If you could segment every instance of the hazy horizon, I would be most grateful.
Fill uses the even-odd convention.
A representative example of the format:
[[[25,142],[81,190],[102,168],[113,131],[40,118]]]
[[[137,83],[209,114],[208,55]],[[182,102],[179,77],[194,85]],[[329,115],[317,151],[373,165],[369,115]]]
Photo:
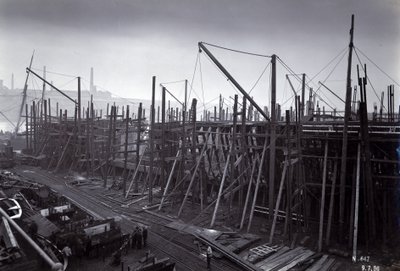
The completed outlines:
[[[157,87],[161,82],[180,81],[167,86],[179,99],[183,99],[184,85],[182,79],[194,83],[188,99],[199,98],[199,106],[210,104],[221,93],[227,102],[237,92],[204,53],[198,55],[198,42],[203,41],[230,48],[267,55],[277,54],[295,73],[306,73],[310,79],[339,54],[343,59],[338,58],[309,84],[318,90],[318,81],[322,81],[340,96],[344,98],[348,45],[351,14],[355,13],[355,31],[354,44],[359,51],[353,58],[353,84],[357,83],[355,69],[360,57],[361,64],[366,63],[371,84],[367,85],[369,111],[373,110],[372,105],[389,84],[395,84],[395,107],[397,112],[399,101],[400,63],[400,3],[392,0],[375,1],[371,0],[329,1],[300,0],[266,1],[259,0],[247,1],[229,0],[207,1],[149,0],[82,1],[22,0],[18,1],[0,0],[0,48],[2,59],[0,66],[0,77],[6,86],[10,86],[11,74],[14,73],[15,88],[22,88],[25,80],[25,71],[34,49],[35,55],[33,66],[38,72],[46,65],[48,72],[47,79],[62,89],[75,89],[77,84],[74,77],[82,76],[83,88],[89,89],[90,68],[94,67],[94,80],[99,90],[107,90],[118,96],[150,100],[152,75],[157,76]],[[261,75],[271,59],[239,54],[224,50],[208,47],[212,52],[243,87],[248,92],[255,86],[250,95],[262,106],[269,104],[270,67]],[[278,62],[277,71],[277,102],[287,107],[293,104],[292,91],[285,77],[289,72]],[[342,108],[343,104],[323,88],[319,88],[319,93],[327,103],[320,102],[320,106]],[[29,86],[41,90],[41,81],[31,76]],[[368,60],[366,56],[392,77],[392,81]],[[293,86],[297,89],[301,85],[292,77]],[[158,86],[157,99],[161,97]]]

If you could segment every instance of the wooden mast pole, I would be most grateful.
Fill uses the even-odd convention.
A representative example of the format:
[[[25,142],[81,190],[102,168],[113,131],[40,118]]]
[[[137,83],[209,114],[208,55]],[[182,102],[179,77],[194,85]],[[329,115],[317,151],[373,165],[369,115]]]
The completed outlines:
[[[349,47],[348,63],[347,72],[346,90],[345,111],[343,132],[342,153],[341,163],[340,178],[340,187],[339,226],[339,236],[340,240],[343,240],[344,232],[343,233],[344,228],[345,204],[345,194],[346,176],[347,158],[348,136],[348,124],[350,119],[351,109],[351,94],[352,90],[351,83],[351,72],[352,62],[353,44],[354,22],[354,13],[351,18],[350,40]]]

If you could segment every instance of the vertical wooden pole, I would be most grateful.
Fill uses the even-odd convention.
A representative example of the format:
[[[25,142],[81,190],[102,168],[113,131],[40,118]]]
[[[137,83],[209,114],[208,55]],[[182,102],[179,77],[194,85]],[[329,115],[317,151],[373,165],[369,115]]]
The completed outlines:
[[[292,190],[293,170],[293,166],[289,165],[287,181],[286,182],[286,216],[284,228],[284,234],[289,236],[288,237],[289,241],[291,241],[292,235]],[[291,134],[291,130],[290,123],[291,119],[290,112],[292,111],[286,110],[285,113],[286,125],[287,155],[287,159],[291,164],[291,158],[292,146],[291,139],[292,141]]]
[[[36,122],[36,108],[35,101],[33,101],[33,107],[32,105],[33,111],[32,113],[33,117],[33,151],[34,155],[36,155],[37,147],[37,129]]]
[[[353,44],[354,22],[354,13],[351,18],[350,40],[349,47],[348,63],[347,72],[346,90],[345,111],[343,131],[342,152],[341,164],[340,179],[340,189],[339,224],[339,237],[340,241],[343,240],[344,233],[345,215],[345,196],[346,174],[347,164],[348,130],[348,124],[350,119],[351,113],[351,94],[352,90],[351,85],[351,72],[352,62]]]
[[[245,96],[243,96],[242,106],[241,119],[241,152],[245,162],[248,158],[247,153],[248,148],[247,147],[246,123],[246,107],[247,109],[246,102],[247,100]],[[242,184],[244,180],[245,177],[242,177],[239,181],[239,186],[241,187],[239,191],[239,209],[243,209],[243,189]],[[242,166],[247,164],[245,163],[241,163],[241,172],[244,170],[244,166]]]
[[[126,110],[125,137],[124,156],[124,165],[123,184],[123,193],[125,196],[126,192],[126,181],[128,176],[127,171],[128,150],[129,134],[129,105],[127,105]]]
[[[236,148],[236,133],[238,113],[238,95],[235,95],[234,98],[233,119],[232,131],[231,146],[231,155],[232,159],[230,161],[230,184],[231,182],[232,184],[235,179],[236,174],[235,173],[235,164],[237,151]],[[233,199],[234,195],[233,194],[235,193],[230,193],[229,200],[229,206],[228,213],[230,213],[232,206]]]
[[[320,209],[320,218],[319,231],[318,248],[318,252],[322,252],[323,230],[324,218],[325,200],[326,180],[327,174],[327,170],[328,150],[328,142],[327,138],[325,143],[324,158],[323,166],[322,181],[322,191]]]
[[[337,159],[335,159],[334,164],[334,168],[332,176],[332,182],[330,198],[330,203],[329,208],[328,219],[326,235],[326,245],[329,246],[330,240],[331,228],[333,212],[334,204],[335,191],[336,187],[337,171],[338,167],[338,163]]]
[[[181,155],[181,161],[180,174],[180,178],[183,178],[185,169],[186,161],[186,148],[187,140],[186,127],[187,107],[187,90],[188,82],[189,81],[185,80],[185,99],[183,104],[182,123],[182,141],[181,150],[182,148]]]
[[[162,91],[161,112],[161,120],[162,124],[161,131],[161,144],[160,153],[161,163],[160,167],[161,169],[160,180],[161,192],[165,191],[164,190],[165,182],[165,169],[166,171],[165,162],[165,156],[166,148],[165,143],[166,145],[165,134],[165,124],[166,126],[165,119],[165,109],[166,95],[166,91],[165,87],[162,87]]]
[[[301,99],[301,103],[300,118],[304,116],[305,110],[305,85],[306,75],[304,72],[302,75],[302,90]]]
[[[86,132],[85,147],[86,156],[85,154],[86,172],[87,176],[89,176],[90,170],[90,164],[89,155],[91,156],[94,154],[90,153],[90,145],[89,140],[90,142],[89,130],[90,132],[89,123],[89,108],[87,108],[86,113]],[[104,176],[103,177],[104,179]]]
[[[79,136],[81,133],[81,77],[78,77],[78,98],[77,111],[78,131]]]
[[[141,133],[141,129],[142,113],[142,103],[139,103],[138,114],[137,134],[136,145],[136,170],[138,170],[139,169],[140,151]],[[138,191],[138,180],[139,179],[135,178],[134,192],[137,193]]]
[[[353,240],[353,249],[352,258],[353,262],[357,262],[357,252],[358,232],[358,225],[359,205],[359,194],[360,176],[361,152],[361,147],[359,143],[358,145],[357,158],[357,163],[356,184],[356,189],[355,210],[354,219]]]
[[[106,162],[105,173],[103,177],[104,184],[103,182],[104,189],[106,186],[107,188],[107,182],[109,167],[110,156],[112,145],[112,134],[113,124],[112,126],[113,120],[113,116],[115,111],[115,107],[113,105],[111,108],[111,113],[109,116],[109,124],[108,137],[106,153]]]
[[[154,147],[154,143],[155,131],[154,132],[155,125],[155,94],[156,82],[156,78],[154,75],[152,78],[152,102],[150,116],[151,120],[150,135],[150,159],[149,180],[149,203],[152,203],[153,199],[153,190],[152,192],[154,179],[153,174]]]
[[[49,124],[53,123],[52,122],[51,118],[52,120],[51,107],[51,101],[49,97],[48,101],[48,105],[49,119]]]
[[[269,219],[271,220],[272,216],[272,212],[274,205],[274,199],[275,169],[275,163],[276,141],[276,55],[272,55],[271,64],[271,70],[272,74],[271,79],[271,111],[270,134],[270,145],[269,168]]]
[[[26,130],[26,148],[28,152],[29,148],[29,119],[28,110],[28,106],[29,105],[25,104],[25,112],[26,116],[25,114],[26,122],[25,120],[26,124],[25,122]]]
[[[31,104],[30,109],[30,135],[29,133],[30,141],[30,146],[31,154],[33,154],[33,134],[34,130],[33,123],[33,107]]]
[[[46,130],[47,128],[47,100],[43,100],[44,116],[44,124]]]

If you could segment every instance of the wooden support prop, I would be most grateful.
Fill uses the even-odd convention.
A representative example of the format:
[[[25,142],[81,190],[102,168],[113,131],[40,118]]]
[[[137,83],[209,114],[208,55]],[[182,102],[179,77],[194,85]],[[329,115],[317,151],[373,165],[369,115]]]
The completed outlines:
[[[357,248],[358,228],[358,224],[359,208],[359,204],[360,174],[360,170],[361,158],[360,160],[361,154],[361,147],[359,143],[358,145],[357,158],[357,164],[356,183],[356,187],[355,210],[354,219],[353,240],[353,248],[352,261],[355,262],[357,261]]]
[[[240,230],[242,229],[244,225],[244,221],[246,216],[247,211],[248,203],[250,197],[251,191],[251,187],[252,185],[254,172],[256,167],[257,161],[259,161],[259,155],[257,152],[256,157],[253,161],[252,169],[249,181],[248,188],[244,205],[242,215],[240,226]]]
[[[221,196],[223,189],[224,183],[226,178],[227,170],[228,172],[229,163],[231,155],[231,153],[229,153],[227,158],[225,166],[223,175],[221,181],[218,194],[215,208],[213,213],[212,220],[211,219],[210,227],[213,227],[216,219],[216,216],[220,201]]]
[[[63,148],[62,152],[55,169],[55,172],[59,172],[58,171],[65,157],[66,152],[70,143],[71,139],[73,136],[74,135],[70,135],[68,138],[68,139],[64,147]]]
[[[160,204],[158,210],[162,210],[161,209],[165,200],[166,196],[168,190],[173,176],[178,159],[180,155],[180,150],[178,150],[170,173],[164,190],[163,195],[161,199]]]
[[[249,220],[247,230],[248,233],[250,229],[254,213],[255,205],[256,203],[259,186],[260,181],[262,173],[262,168],[263,168],[266,151],[268,148],[267,144],[267,140],[265,140],[262,154],[261,159],[259,166],[257,178],[256,183],[253,200],[251,208]]]
[[[125,198],[127,198],[129,193],[130,193],[130,191],[134,182],[135,182],[135,186],[137,183],[136,176],[139,171],[140,165],[143,158],[145,154],[145,152],[147,148],[147,146],[145,146],[145,149],[144,149],[139,161],[138,160],[137,165],[134,173],[132,177],[132,179],[128,188],[125,195]]]
[[[326,140],[325,145],[324,157],[322,179],[322,191],[320,209],[320,218],[319,231],[318,248],[318,252],[321,252],[322,250],[323,229],[324,219],[325,199],[326,182],[327,172],[328,149],[328,140]]]
[[[188,197],[193,184],[194,180],[196,176],[196,173],[198,169],[204,155],[205,150],[207,149],[207,145],[208,139],[211,133],[211,128],[210,126],[207,132],[207,139],[204,143],[203,147],[201,151],[200,156],[196,164],[196,166],[193,173],[192,174],[191,180],[189,184],[188,188],[182,203],[177,216],[179,217],[183,210],[184,204],[185,204]]]
[[[328,219],[326,235],[326,245],[329,246],[330,241],[331,227],[333,214],[334,202],[335,193],[337,174],[338,166],[338,162],[336,158],[334,161],[334,168],[332,176],[332,182],[330,198],[330,203],[329,208]]]
[[[269,243],[272,244],[275,231],[275,228],[279,210],[280,203],[282,195],[283,188],[286,176],[287,168],[289,165],[290,161],[286,160],[284,163],[284,166],[281,179],[280,184],[279,190],[276,202],[274,213],[272,225],[269,238]]]

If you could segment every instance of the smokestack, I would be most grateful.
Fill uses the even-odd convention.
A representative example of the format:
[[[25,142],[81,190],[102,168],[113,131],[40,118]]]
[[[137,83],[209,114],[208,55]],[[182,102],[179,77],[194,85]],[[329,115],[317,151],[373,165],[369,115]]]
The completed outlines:
[[[94,91],[94,76],[93,67],[91,67],[90,78],[90,92]]]
[[[11,83],[11,90],[14,90],[14,75],[12,72]]]

